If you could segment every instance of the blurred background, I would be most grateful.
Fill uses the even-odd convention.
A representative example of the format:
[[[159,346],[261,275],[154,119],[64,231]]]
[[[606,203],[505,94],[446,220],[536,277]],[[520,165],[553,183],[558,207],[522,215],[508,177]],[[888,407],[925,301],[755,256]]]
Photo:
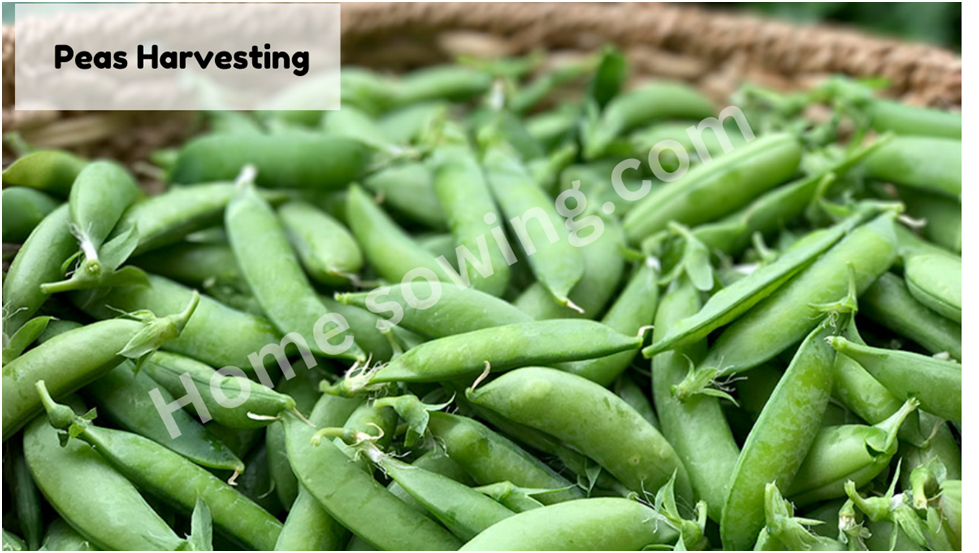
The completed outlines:
[[[911,41],[928,43],[959,51],[961,46],[961,2],[904,2],[875,3],[867,2],[759,2],[722,2],[718,3],[699,3],[704,8],[770,16],[796,22],[819,22],[838,23],[862,29],[867,32]],[[14,21],[14,3],[4,2],[3,7],[3,25],[12,25]]]

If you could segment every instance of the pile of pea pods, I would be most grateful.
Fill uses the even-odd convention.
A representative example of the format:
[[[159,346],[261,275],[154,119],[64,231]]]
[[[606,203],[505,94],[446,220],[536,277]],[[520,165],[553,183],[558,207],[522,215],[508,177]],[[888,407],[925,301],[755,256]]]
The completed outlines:
[[[350,66],[342,71],[342,109],[335,111],[204,112],[194,137],[135,166],[17,143],[21,155],[3,168],[3,239],[5,246],[3,286],[3,549],[8,550],[889,550],[956,550],[961,548],[961,115],[884,100],[874,84],[834,77],[807,91],[785,92],[747,85],[723,106],[682,82],[636,81],[622,53],[610,48],[576,59],[531,55],[501,59],[470,59],[396,75]],[[139,181],[167,182],[165,192],[148,196]]]

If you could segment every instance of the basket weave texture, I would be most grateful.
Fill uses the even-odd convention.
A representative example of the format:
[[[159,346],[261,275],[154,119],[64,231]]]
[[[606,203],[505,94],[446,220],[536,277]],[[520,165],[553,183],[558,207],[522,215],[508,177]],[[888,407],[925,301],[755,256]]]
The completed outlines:
[[[962,60],[952,52],[936,47],[871,37],[846,29],[823,26],[803,27],[783,22],[667,4],[378,3],[342,4],[342,52],[344,62],[396,72],[450,60],[460,54],[503,56],[545,49],[557,55],[589,52],[605,44],[615,44],[626,52],[636,78],[668,78],[689,81],[720,102],[745,81],[784,90],[806,88],[835,72],[857,77],[885,77],[892,83],[888,93],[908,104],[949,108],[961,105]],[[3,131],[19,131],[28,142],[39,146],[68,148],[85,155],[110,157],[127,161],[143,159],[155,148],[180,141],[193,129],[193,115],[186,112],[122,112],[14,111],[14,28],[3,27]]]

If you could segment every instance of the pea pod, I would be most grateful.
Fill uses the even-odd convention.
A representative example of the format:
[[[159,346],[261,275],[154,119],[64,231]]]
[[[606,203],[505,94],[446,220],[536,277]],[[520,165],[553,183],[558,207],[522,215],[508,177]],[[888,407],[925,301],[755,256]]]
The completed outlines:
[[[433,449],[423,454],[410,464],[411,466],[435,473],[467,486],[474,485],[473,481],[460,466],[438,449]],[[436,521],[434,514],[411,495],[396,481],[392,481],[388,486],[388,490],[410,506]]]
[[[146,311],[134,313],[133,319],[117,319],[94,323],[59,335],[28,351],[3,367],[3,440],[9,438],[42,409],[36,391],[31,394],[35,381],[46,380],[53,395],[60,397],[72,393],[111,370],[128,358],[139,359],[181,333],[194,313],[199,299],[196,292],[182,313],[158,318]]]
[[[521,244],[535,277],[551,294],[559,304],[572,306],[568,295],[584,274],[584,264],[580,254],[572,243],[564,223],[558,213],[554,203],[534,182],[517,156],[502,144],[489,144],[484,151],[482,163],[493,194],[512,227]]]
[[[621,375],[616,380],[612,388],[616,395],[624,401],[637,412],[651,425],[657,430],[661,431],[659,420],[651,403],[651,399],[646,392],[631,378],[626,375]]]
[[[506,438],[473,419],[434,411],[430,416],[428,427],[450,458],[460,465],[478,484],[487,485],[507,481],[522,487],[548,489],[569,488],[565,491],[543,494],[537,497],[543,504],[550,504],[582,497],[581,491],[546,465]]]
[[[919,136],[898,136],[881,147],[867,158],[862,165],[868,176],[875,179],[938,193],[954,198],[960,198],[962,191],[962,148],[961,141],[957,139]]]
[[[102,250],[106,240],[121,218],[124,211],[141,195],[136,182],[122,166],[109,161],[97,161],[86,166],[79,174],[71,190],[68,203],[72,232],[77,237],[83,258],[78,267],[67,280],[42,284],[42,291],[48,293],[95,288],[112,281],[116,269],[128,254],[122,256]],[[123,250],[133,247],[123,245]],[[121,236],[123,243],[127,236]]]
[[[855,343],[841,337],[835,337],[830,342],[834,349],[858,362],[869,373],[889,390],[898,398],[914,397],[921,402],[922,409],[951,421],[961,421],[962,385],[961,364],[905,351],[881,349]]]
[[[860,313],[898,334],[914,341],[933,354],[946,353],[959,361],[962,357],[961,326],[927,308],[916,300],[909,291],[904,281],[893,273],[884,273],[860,298]]]
[[[98,551],[98,548],[90,541],[85,538],[65,522],[64,519],[58,518],[50,524],[39,551]]]
[[[151,390],[158,390],[164,403],[168,404],[174,401],[174,397],[144,372],[134,372],[135,368],[131,362],[125,361],[110,372],[88,385],[82,392],[93,401],[101,415],[106,417],[118,427],[153,440],[198,464],[208,468],[240,472],[245,468],[241,460],[225,445],[182,409],[171,413],[180,436],[173,438],[156,409],[149,395]]]
[[[299,485],[297,497],[290,510],[276,544],[277,551],[338,550],[349,537],[349,531],[326,513],[320,503],[303,485]],[[347,399],[330,396],[320,396],[309,415],[309,421],[314,425],[333,426],[342,425],[360,404],[360,400]],[[280,423],[285,431],[285,422]]]
[[[489,90],[493,80],[492,74],[468,67],[456,65],[433,66],[413,72],[401,80],[396,90],[397,98],[397,105],[403,106],[421,102],[435,100],[466,101],[482,94]]]
[[[193,510],[199,497],[209,508],[214,523],[232,537],[250,547],[263,550],[271,550],[282,524],[268,513],[249,501],[232,487],[207,471],[157,443],[137,435],[122,431],[97,427],[91,424],[89,419],[75,415],[69,407],[54,403],[41,379],[36,385],[52,426],[65,430],[71,428],[72,435],[92,445],[112,465],[144,490],[171,503],[189,513]]]
[[[504,520],[488,529],[462,547],[462,551],[569,550],[641,550],[649,546],[674,543],[678,534],[653,510],[640,502],[621,498],[591,498],[571,501],[521,513]]]
[[[281,206],[278,211],[279,218],[304,268],[311,278],[323,284],[336,285],[347,283],[362,268],[363,258],[359,248],[350,232],[333,218],[307,202],[293,201]]]
[[[796,506],[800,507],[820,501],[845,497],[844,482],[853,480],[858,487],[862,487],[886,470],[898,448],[898,432],[910,413],[917,408],[918,402],[911,398],[896,412],[887,419],[873,426],[859,425],[848,425],[825,427],[819,430],[805,459],[799,468],[786,492]]]
[[[770,482],[782,488],[787,487],[802,464],[813,441],[829,399],[832,383],[831,374],[834,352],[824,340],[828,333],[825,322],[811,332],[802,343],[750,433],[739,457],[730,481],[730,487],[720,521],[722,543],[725,549],[744,550],[752,545],[758,533],[765,525],[764,486]]]
[[[755,139],[736,151],[689,170],[677,179],[650,193],[632,208],[624,219],[624,227],[630,242],[638,244],[646,237],[664,229],[670,221],[688,225],[696,225],[711,221],[746,205],[757,196],[789,179],[796,172],[802,153],[801,148],[795,137],[787,134],[775,134]]]
[[[46,216],[57,208],[59,204],[55,199],[44,193],[30,188],[22,187],[4,188],[2,193],[3,217],[2,237],[4,243],[21,243],[28,237],[33,230]]]
[[[68,197],[73,184],[79,173],[88,165],[88,161],[63,150],[39,150],[21,157],[3,170],[2,181],[4,186],[21,186],[28,187],[64,198]]]
[[[131,263],[153,274],[175,280],[186,285],[200,288],[212,294],[217,287],[226,287],[242,294],[251,293],[228,243],[210,243],[183,242],[163,247],[133,258]]]
[[[606,217],[601,228],[597,227],[592,231],[601,235],[579,248],[585,267],[581,278],[569,294],[569,299],[579,310],[555,303],[547,289],[539,282],[532,284],[514,301],[515,305],[538,320],[560,318],[588,318],[595,319],[603,310],[613,294],[621,279],[625,264],[620,253],[625,241],[621,226],[616,219]]]
[[[686,470],[676,453],[663,436],[638,413],[616,395],[602,387],[583,378],[554,369],[538,367],[528,367],[509,372],[477,389],[467,391],[467,399],[474,404],[491,410],[505,417],[556,437],[595,460],[630,489],[637,492],[661,487],[675,472],[680,496],[688,500],[693,498]],[[568,419],[563,413],[573,412],[579,413],[575,420]],[[579,424],[580,420],[588,420],[588,425]]]
[[[904,266],[904,275],[908,290],[915,299],[942,316],[961,324],[962,296],[962,265],[960,257],[930,245],[923,241],[906,228],[900,227],[897,234]]]
[[[444,230],[448,222],[435,190],[435,176],[433,170],[426,164],[415,160],[403,163],[396,164],[381,170],[363,179],[362,184],[379,198],[386,209],[390,209],[392,213],[406,220],[417,223],[434,230]]]
[[[67,205],[63,205],[45,217],[31,233],[15,257],[3,279],[3,331],[7,336],[11,336],[26,323],[47,299],[49,295],[40,288],[43,283],[53,281],[63,276],[62,263],[77,250],[77,242],[69,231],[69,210]]]
[[[16,517],[25,541],[30,550],[37,550],[41,543],[43,527],[42,514],[42,503],[38,489],[30,473],[24,456],[22,443],[13,442],[8,450],[8,461],[11,467],[11,480],[10,484]]]
[[[320,126],[328,135],[353,139],[368,145],[381,151],[395,151],[399,149],[398,143],[390,140],[376,124],[370,115],[354,106],[345,106],[340,110],[325,112],[320,122]]]
[[[285,132],[271,135],[207,135],[193,139],[183,146],[169,177],[170,182],[188,184],[235,180],[245,165],[253,165],[257,168],[256,184],[263,187],[326,190],[339,189],[365,174],[373,156],[370,148],[353,139],[325,136],[312,133]]]
[[[338,387],[339,393],[354,393],[386,382],[439,382],[450,379],[474,376],[486,369],[502,371],[538,363],[556,363],[603,356],[639,347],[643,338],[625,336],[599,323],[591,321],[558,319],[500,326],[465,333],[430,341],[413,348],[386,365],[358,374],[350,374]],[[581,337],[572,344],[567,343],[563,338],[569,335]]]
[[[962,118],[961,114],[930,108],[905,105],[894,101],[882,99],[873,99],[867,109],[871,118],[871,126],[877,131],[882,133],[889,131],[899,135],[909,135],[961,139]]]
[[[361,438],[347,434],[343,437],[349,445],[353,445],[397,483],[412,497],[422,505],[447,527],[453,535],[463,540],[471,539],[490,526],[515,514],[502,505],[465,485],[437,473],[404,463],[386,455],[370,442],[358,442]]]
[[[710,332],[732,322],[770,295],[843,238],[850,223],[844,223],[826,230],[816,231],[778,258],[775,262],[761,267],[748,276],[724,288],[712,296],[697,313],[671,325],[668,333],[643,350],[643,355],[648,358],[666,350],[698,342],[706,338]]]
[[[691,119],[698,120],[713,116],[715,111],[711,102],[694,89],[686,85],[678,83],[658,83],[641,88],[614,98],[605,108],[593,129],[588,129],[583,133],[585,159],[594,159],[600,157],[612,141],[625,132],[656,119]]]
[[[456,260],[466,263],[470,281],[476,289],[495,296],[501,296],[505,290],[510,278],[509,264],[502,250],[492,241],[494,224],[487,219],[499,220],[500,216],[479,163],[470,149],[463,142],[438,146],[433,153],[431,160],[435,175],[434,190],[456,244],[464,252],[468,251],[475,258],[466,261]],[[455,129],[456,134],[462,134],[462,129]]]
[[[130,206],[123,214],[117,226],[117,231],[135,225],[139,236],[139,243],[132,255],[144,253],[176,242],[193,233],[221,223],[223,213],[234,192],[234,183],[211,183],[181,187],[174,187],[162,194],[139,201]],[[269,202],[280,203],[286,198],[283,193],[273,191],[263,195]]]
[[[34,420],[26,429],[24,435],[24,450],[27,463],[38,486],[48,501],[64,519],[86,539],[105,550],[174,550],[182,546],[183,542],[145,501],[132,483],[115,469],[92,447],[77,441],[61,446],[58,431],[52,427],[43,416]]]
[[[438,287],[437,301],[431,302],[435,297],[433,284],[421,281],[412,281],[411,283],[382,288],[370,293],[338,293],[335,298],[343,304],[366,308],[381,314],[389,312],[402,315],[396,325],[430,338],[440,338],[502,325],[530,322],[531,318],[507,302],[472,288],[462,289],[447,283]]]
[[[653,258],[647,258],[635,273],[603,318],[602,323],[615,330],[627,334],[639,331],[643,327],[652,323],[656,313],[659,296],[658,274],[659,270],[658,262]],[[568,371],[603,385],[607,385],[626,370],[635,357],[635,352],[627,351],[600,358],[564,364],[561,368]]]
[[[435,119],[444,117],[449,105],[444,101],[435,100],[433,101],[421,102],[395,109],[385,114],[376,121],[383,135],[396,144],[406,144],[416,142]]]
[[[902,202],[906,207],[908,215],[925,223],[921,231],[922,235],[930,241],[954,253],[961,255],[962,247],[962,206],[960,202],[940,195],[910,188],[902,188],[899,192],[899,196]]]
[[[794,517],[794,505],[783,498],[776,484],[772,483],[766,483],[764,492],[765,514],[766,524],[759,536],[754,550],[824,551],[842,551],[847,550],[841,542],[834,538],[821,536],[810,532],[807,526],[818,521]]]
[[[719,522],[729,487],[729,483],[740,453],[722,412],[719,399],[705,395],[682,402],[672,395],[671,388],[683,380],[687,373],[691,362],[697,363],[706,353],[706,340],[690,343],[687,347],[659,353],[652,360],[652,384],[654,401],[661,425],[660,430],[676,451],[690,475],[691,484],[696,495],[707,503],[709,516]],[[671,333],[673,326],[699,310],[701,303],[699,293],[686,278],[673,283],[662,300],[657,312],[654,329],[654,340]]]
[[[883,214],[868,223],[856,228],[791,280],[724,329],[698,367],[719,369],[714,377],[745,371],[770,359],[802,338],[816,325],[824,308],[820,305],[838,301],[849,294],[851,268],[856,295],[862,293],[882,274],[888,270],[896,257],[896,241],[893,228],[893,214]],[[674,390],[678,397],[686,397],[700,389],[697,376],[693,374]]]
[[[378,275],[391,282],[399,282],[414,269],[428,269],[440,280],[451,283],[454,270],[448,264],[442,265],[436,262],[436,257],[420,246],[402,229],[358,186],[350,186],[347,198],[347,216],[350,227],[368,262]]]
[[[247,282],[262,308],[283,334],[295,332],[304,338],[305,347],[317,355],[350,359],[364,359],[366,355],[350,335],[342,335],[348,326],[336,314],[332,318],[312,287],[290,245],[285,231],[270,207],[257,193],[256,189],[247,178],[243,178],[225,213],[225,221],[232,248]]]
[[[187,386],[194,387],[201,400],[202,406],[192,403],[187,404],[188,409],[192,405],[197,411],[198,416],[205,420],[212,419],[224,426],[237,429],[261,428],[270,425],[282,412],[294,409],[295,401],[290,397],[272,390],[247,378],[221,374],[209,366],[191,358],[168,352],[157,352],[149,357],[143,365],[143,370],[152,378],[175,397],[184,397],[191,393]],[[226,406],[229,401],[235,405]],[[206,412],[201,412],[201,407],[205,408]],[[219,399],[216,394],[224,396]]]
[[[187,332],[165,344],[167,350],[194,358],[213,366],[220,367],[232,366],[247,370],[253,365],[248,357],[270,344],[279,344],[281,336],[269,321],[225,306],[206,296],[202,296],[194,317],[188,324]],[[90,301],[80,296],[72,296],[72,301],[90,316],[101,319],[117,317],[119,311],[128,312],[145,309],[158,313],[173,312],[186,305],[194,291],[165,278],[149,275],[149,286],[138,286],[114,288],[100,301]],[[258,362],[268,362],[268,358]]]
[[[404,550],[414,549],[431,550],[458,549],[459,541],[431,520],[408,507],[379,484],[361,465],[350,458],[330,441],[323,441],[316,447],[309,442],[317,431],[295,417],[289,415],[283,419],[286,427],[286,441],[290,462],[301,484],[317,499],[328,514],[370,544],[381,549]],[[334,477],[322,478],[323,471],[327,471]]]

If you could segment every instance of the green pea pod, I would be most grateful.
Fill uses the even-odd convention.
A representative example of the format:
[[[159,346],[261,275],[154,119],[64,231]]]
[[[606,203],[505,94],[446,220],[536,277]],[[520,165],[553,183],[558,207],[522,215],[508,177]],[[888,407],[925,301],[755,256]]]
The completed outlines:
[[[525,120],[525,127],[530,135],[547,148],[552,149],[564,141],[576,139],[576,127],[580,119],[581,111],[579,106],[571,104],[563,104],[551,110],[533,115]]]
[[[412,497],[422,505],[447,527],[452,534],[462,540],[469,540],[497,522],[515,514],[499,503],[475,490],[448,477],[405,463],[386,455],[374,445],[369,442],[357,442],[358,437],[348,436],[348,445],[354,446],[389,477],[396,482]]]
[[[3,215],[2,238],[5,243],[22,243],[43,219],[58,207],[59,203],[53,198],[43,192],[25,187],[11,187],[3,189],[2,195]]]
[[[268,458],[269,474],[274,486],[276,495],[285,509],[290,510],[298,497],[299,491],[298,482],[289,464],[285,444],[284,426],[277,421],[267,427],[265,434],[265,444]],[[318,385],[322,373],[313,368],[305,368],[303,360],[291,363],[296,376],[281,380],[275,390],[294,399],[296,404],[296,410],[305,415],[309,414],[314,407],[320,395]]]
[[[323,511],[319,503],[304,487],[300,486],[297,497],[289,512],[275,546],[275,551],[328,551],[341,549],[344,541],[348,537],[349,532]]]
[[[643,355],[648,358],[666,350],[698,342],[704,339],[714,330],[731,323],[760,302],[764,300],[843,238],[852,223],[844,223],[828,229],[814,232],[779,257],[777,261],[759,268],[746,277],[724,288],[712,296],[704,306],[695,314],[671,325],[670,332],[643,350]]]
[[[837,355],[833,367],[833,398],[866,422],[876,425],[882,423],[902,408],[902,402],[872,376],[858,363],[846,355]],[[907,416],[907,422],[900,427],[899,435],[902,440],[917,444],[926,443],[927,433],[932,431],[929,427],[922,436],[922,426],[918,417],[918,411]],[[843,326],[843,336],[850,340],[863,345],[864,344],[852,319]]]
[[[2,533],[3,541],[3,551],[28,551],[30,550],[22,538],[4,529]]]
[[[629,140],[633,147],[637,156],[641,159],[649,154],[651,150],[666,140],[676,141],[690,155],[697,155],[697,146],[689,130],[692,126],[696,137],[698,134],[703,146],[712,158],[728,152],[732,149],[741,147],[746,143],[742,134],[729,135],[724,134],[701,132],[696,132],[696,121],[671,123],[658,123],[647,128],[636,131],[629,136]],[[680,166],[679,158],[672,149],[664,149],[659,154],[659,161],[664,171],[673,172]],[[722,143],[721,136],[726,136],[730,144]]]
[[[802,464],[819,428],[819,424],[829,400],[832,383],[831,374],[834,352],[824,340],[829,333],[824,322],[805,338],[750,433],[735,466],[720,522],[721,539],[725,549],[744,550],[752,545],[758,533],[765,525],[764,486],[769,483],[782,487],[787,487]]]
[[[434,188],[435,177],[432,169],[422,162],[412,161],[388,167],[363,179],[362,185],[381,199],[381,203],[399,217],[435,230],[442,230],[446,228],[447,220]]]
[[[174,167],[169,176],[169,182],[188,184],[235,180],[245,165],[253,165],[257,168],[256,184],[261,187],[310,189],[323,191],[339,189],[365,174],[372,159],[372,150],[360,142],[347,138],[326,136],[314,133],[285,132],[271,135],[206,135],[187,142],[181,149]]]
[[[961,323],[962,313],[961,273],[962,269],[961,259],[947,254],[925,254],[905,257],[904,267],[906,283],[909,291],[914,298],[937,313],[957,323]]]
[[[476,289],[495,296],[502,296],[510,279],[510,269],[505,255],[495,242],[490,243],[490,238],[494,236],[494,225],[486,220],[498,221],[500,217],[482,170],[475,156],[465,144],[448,144],[437,147],[433,153],[430,162],[434,168],[434,190],[456,244],[466,257],[462,259],[457,255],[448,258],[466,265],[470,281]]]
[[[235,258],[234,253],[227,243],[214,244],[210,243],[183,242],[160,248],[133,258],[131,263],[153,274],[175,280],[186,285],[200,288],[210,293],[215,287],[228,287],[242,294],[250,292]]]
[[[344,106],[343,109],[326,112],[319,125],[328,135],[353,139],[368,145],[380,151],[396,151],[400,149],[398,143],[390,140],[376,124],[372,118],[366,113],[353,106]]]
[[[69,210],[67,205],[63,205],[45,217],[31,233],[15,257],[3,279],[3,330],[6,336],[12,336],[28,321],[47,299],[49,295],[41,290],[41,284],[63,278],[62,262],[77,251],[77,242],[69,231]]]
[[[354,275],[359,272],[363,264],[363,257],[355,240],[348,230],[334,219],[309,203],[298,201],[294,201],[281,206],[278,211],[279,220],[285,229],[291,243],[308,275],[318,282],[329,285],[340,285],[350,282]]]
[[[925,225],[921,230],[923,236],[932,242],[955,253],[961,255],[962,245],[962,206],[960,202],[943,196],[911,188],[902,188],[899,192],[899,197],[906,207],[908,215],[916,219],[924,221]]]
[[[181,187],[174,187],[164,193],[135,203],[124,212],[113,236],[119,235],[119,229],[124,229],[131,225],[136,226],[139,234],[139,243],[132,255],[138,255],[179,241],[188,235],[221,223],[224,210],[234,194],[234,183],[212,183]],[[273,203],[281,203],[285,198],[283,193],[274,191],[264,193],[263,197]]]
[[[536,458],[505,437],[493,431],[484,425],[470,418],[439,412],[429,413],[428,427],[450,458],[460,465],[478,484],[487,485],[507,481],[521,487],[547,489],[568,489],[538,496],[541,503],[550,504],[583,497],[581,490],[572,486],[572,484]]]
[[[68,203],[72,232],[76,237],[83,256],[79,266],[68,280],[42,284],[42,292],[51,293],[83,289],[96,288],[106,283],[122,260],[111,262],[101,259],[103,245],[121,218],[123,213],[141,194],[136,182],[123,167],[113,162],[97,161],[88,165],[79,174],[71,190]]]
[[[396,90],[398,106],[404,106],[420,102],[435,100],[447,100],[455,102],[469,100],[487,92],[493,81],[492,75],[486,72],[468,67],[457,65],[443,65],[429,67],[411,72],[400,81],[399,86]]]
[[[279,344],[281,336],[269,321],[225,306],[206,296],[202,296],[194,317],[188,324],[186,331],[179,337],[165,344],[165,349],[196,359],[216,367],[233,366],[250,371],[252,366],[249,356],[270,344]],[[162,277],[149,275],[149,286],[136,286],[115,288],[98,302],[85,302],[85,298],[73,295],[71,299],[75,304],[89,315],[99,319],[108,319],[118,316],[119,312],[129,312],[144,309],[157,313],[173,312],[185,306],[193,294],[193,290]],[[270,362],[272,356],[266,356],[264,360],[255,362]]]
[[[3,170],[2,181],[4,186],[21,186],[28,187],[55,195],[66,199],[78,175],[87,165],[89,161],[62,150],[39,150],[21,157]]]
[[[646,420],[651,425],[661,432],[660,424],[652,405],[650,397],[647,396],[646,392],[635,383],[633,379],[625,375],[621,375],[616,380],[613,387],[615,394],[628,404]]]
[[[225,222],[232,248],[247,282],[262,308],[283,334],[298,333],[306,344],[302,348],[323,356],[357,360],[367,358],[365,354],[350,335],[343,336],[347,326],[338,315],[330,314],[313,289],[289,243],[286,232],[269,205],[257,193],[248,177],[242,178],[225,214]]]
[[[409,105],[390,111],[376,121],[382,132],[394,144],[406,144],[418,141],[425,130],[429,128],[433,121],[444,118],[449,106],[446,102],[435,100]]]
[[[459,334],[430,341],[415,347],[385,365],[356,374],[349,374],[338,387],[340,393],[355,393],[387,382],[439,382],[450,379],[474,376],[487,369],[497,372],[534,364],[545,364],[599,357],[640,347],[642,338],[625,336],[597,322],[582,320],[559,319],[505,325]],[[567,343],[565,339],[568,335],[580,337],[573,343]]]
[[[92,542],[85,538],[65,522],[64,519],[58,518],[49,525],[42,544],[39,551],[98,551],[98,549]]]
[[[681,382],[688,372],[690,364],[699,361],[706,351],[706,340],[700,340],[685,347],[659,353],[652,360],[652,383],[654,403],[661,422],[661,431],[683,461],[696,495],[707,503],[709,516],[718,522],[728,492],[730,479],[738,459],[739,451],[721,409],[719,398],[705,395],[682,402],[672,396],[671,387]],[[662,300],[656,314],[654,340],[671,332],[674,325],[699,309],[701,304],[699,293],[686,278],[674,282]]]
[[[317,446],[310,444],[316,430],[293,416],[283,418],[286,428],[286,441],[290,462],[300,482],[321,505],[330,516],[375,547],[394,550],[449,550],[459,548],[459,541],[431,520],[410,508],[375,481],[369,472],[345,454],[330,441],[323,441]],[[322,478],[323,471],[330,472],[332,478]]]
[[[850,232],[840,241],[788,282],[729,325],[723,330],[698,368],[718,369],[714,377],[745,371],[770,359],[801,339],[816,325],[827,304],[848,296],[852,269],[855,294],[861,293],[889,269],[896,257],[896,241],[893,228],[893,214],[884,214]],[[677,386],[675,393],[680,397],[686,397],[700,388],[696,378],[692,378]]]
[[[389,313],[402,315],[396,325],[430,338],[440,338],[502,325],[530,322],[531,318],[507,302],[472,288],[461,288],[448,284],[438,286],[438,296],[434,296],[434,286],[430,282],[412,281],[411,283],[381,288],[370,293],[337,293],[336,298],[342,304],[365,308],[380,315]]]
[[[899,135],[909,135],[961,139],[962,114],[931,108],[911,106],[890,100],[880,99],[873,99],[867,108],[871,121],[871,126],[877,131],[881,133],[889,131]]]
[[[653,258],[647,258],[637,270],[619,296],[602,319],[602,323],[615,330],[624,334],[631,334],[652,323],[656,312],[659,299],[658,275],[659,269],[658,262]],[[635,357],[635,352],[627,351],[600,358],[564,364],[561,368],[568,371],[603,385],[607,385],[628,368]]]
[[[436,473],[467,486],[473,485],[472,480],[461,467],[448,457],[441,450],[435,449],[427,452],[411,463],[412,467],[416,467],[427,471]],[[408,505],[436,521],[435,515],[411,495],[396,481],[392,481],[388,486],[388,490]]]
[[[347,305],[326,297],[321,296],[321,300],[331,312],[341,315],[347,322],[358,344],[376,361],[386,361],[392,358],[395,352],[394,342],[398,344],[406,350],[424,339],[406,328],[408,327],[395,326],[388,331],[378,315],[355,305]]]
[[[630,242],[637,244],[647,237],[666,228],[669,222],[696,225],[712,221],[746,205],[757,196],[786,181],[796,172],[802,153],[801,147],[795,137],[787,134],[774,134],[755,139],[736,151],[691,169],[677,179],[650,193],[631,209],[624,219],[625,230]]]
[[[58,431],[43,417],[38,417],[26,429],[24,435],[24,451],[28,466],[38,486],[48,501],[65,520],[86,539],[102,550],[175,550],[184,546],[183,542],[145,501],[136,488],[127,478],[118,472],[92,446],[72,440],[62,447]]]
[[[516,155],[501,144],[490,144],[485,149],[482,162],[493,194],[519,239],[535,277],[551,294],[559,304],[573,306],[568,295],[584,274],[584,262],[567,231],[564,220],[560,217],[555,204],[542,189],[537,186]]]
[[[558,88],[582,77],[594,68],[595,64],[594,59],[588,59],[581,62],[569,64],[555,69],[541,75],[517,90],[507,99],[507,109],[516,114],[523,114],[532,109]]]
[[[625,242],[623,231],[617,220],[612,218],[604,218],[603,227],[597,227],[592,231],[599,234],[594,240],[579,247],[584,264],[584,271],[581,278],[571,291],[569,295],[570,302],[578,307],[581,311],[555,303],[547,289],[539,282],[532,284],[514,301],[514,305],[531,315],[535,319],[539,320],[561,318],[595,318],[603,310],[613,294],[621,279],[625,264],[620,252]],[[630,333],[637,329],[629,329]]]
[[[245,468],[241,460],[226,446],[186,412],[180,410],[170,413],[180,434],[177,438],[171,436],[149,395],[151,390],[158,390],[165,404],[173,403],[174,397],[144,372],[134,372],[135,366],[127,360],[102,377],[87,386],[82,392],[98,407],[100,415],[105,416],[120,428],[148,438],[180,454],[197,464],[208,468],[240,472]]]
[[[938,193],[954,198],[960,198],[962,191],[962,148],[961,141],[957,139],[920,136],[897,136],[868,156],[862,165],[868,176],[875,179]]]
[[[860,298],[860,313],[881,325],[898,334],[914,341],[933,354],[947,353],[953,358],[962,360],[961,326],[924,306],[911,295],[904,281],[893,273],[884,273]]]
[[[139,359],[156,349],[162,344],[177,337],[184,329],[197,307],[199,297],[195,293],[183,312],[158,318],[145,311],[131,314],[134,319],[119,319],[97,322],[59,335],[30,350],[3,367],[3,440],[13,435],[42,409],[36,393],[31,394],[35,381],[46,380],[53,395],[60,397],[72,393],[111,370],[128,358]]]
[[[637,501],[620,498],[592,498],[570,501],[521,513],[507,519],[488,529],[462,547],[462,551],[488,551],[541,550],[558,551],[603,549],[638,551],[650,546],[670,544],[676,540],[677,534],[654,510]]]
[[[349,531],[326,513],[320,503],[303,485],[299,485],[297,497],[290,510],[276,544],[276,550],[280,551],[339,550],[349,537]],[[321,396],[314,406],[309,416],[311,424],[319,426],[335,426],[344,424],[357,407],[361,404],[360,400],[340,398],[333,396]],[[285,422],[279,423],[285,431]]]
[[[209,366],[191,358],[168,352],[157,352],[149,357],[143,365],[143,370],[155,381],[175,397],[185,397],[195,389],[201,400],[201,405],[189,402],[185,407],[195,410],[200,418],[205,421],[211,419],[228,428],[241,429],[261,428],[270,425],[281,413],[295,408],[295,401],[290,397],[272,390],[247,378],[230,375],[222,375]],[[220,399],[215,394],[224,395]],[[234,406],[224,406],[230,402]]]
[[[41,543],[43,527],[42,516],[42,504],[39,492],[27,466],[20,440],[15,440],[8,449],[8,458],[11,468],[8,484],[13,496],[14,509],[20,529],[29,550],[37,550]]]
[[[249,501],[231,486],[204,469],[153,441],[128,432],[98,427],[91,424],[90,419],[77,416],[69,407],[55,403],[42,380],[37,382],[37,388],[52,426],[70,431],[70,435],[90,444],[113,466],[142,489],[190,513],[200,497],[208,506],[214,524],[236,540],[254,549],[271,550],[282,524],[268,513]]]
[[[834,337],[830,344],[839,352],[853,359],[898,398],[913,397],[920,401],[922,409],[951,421],[961,421],[962,385],[962,369],[958,363],[904,351],[881,349],[855,343],[842,337]]]
[[[844,486],[845,481],[852,481],[861,488],[887,469],[898,448],[898,432],[907,418],[918,406],[918,402],[910,398],[901,408],[887,419],[873,426],[859,425],[846,425],[821,428],[815,438],[804,461],[799,468],[786,492],[796,506],[801,507],[817,502],[846,496]]]
[[[713,116],[715,112],[712,102],[693,88],[687,85],[678,83],[656,83],[616,97],[605,106],[600,119],[593,129],[589,129],[583,134],[585,159],[595,159],[601,156],[612,141],[624,133],[646,123],[659,119],[691,119],[698,120]]]
[[[509,372],[481,387],[467,391],[467,399],[474,404],[491,410],[507,418],[547,433],[565,442],[597,462],[630,489],[637,492],[659,487],[676,474],[680,497],[688,501],[693,498],[688,477],[682,462],[665,438],[637,412],[615,394],[586,379],[554,369],[528,367]],[[563,414],[574,411],[578,416],[573,421]],[[588,420],[587,426],[579,424],[580,420]]]
[[[349,190],[347,198],[347,216],[350,227],[368,262],[378,275],[391,282],[399,282],[408,274],[417,269],[426,269],[435,275],[440,281],[451,282],[460,277],[448,263],[440,264],[432,254],[420,246],[384,212],[364,190],[354,184]]]
[[[342,69],[340,78],[341,94],[344,103],[348,103],[371,113],[378,113],[390,108],[396,101],[397,83],[386,77],[369,69],[355,66],[346,66]]]

